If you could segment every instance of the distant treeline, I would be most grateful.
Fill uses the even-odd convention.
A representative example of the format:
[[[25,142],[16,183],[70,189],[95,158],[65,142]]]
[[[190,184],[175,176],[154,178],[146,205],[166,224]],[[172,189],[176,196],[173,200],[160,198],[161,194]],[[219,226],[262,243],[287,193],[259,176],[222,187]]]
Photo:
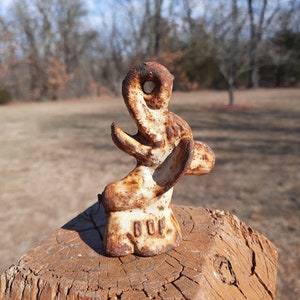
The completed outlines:
[[[233,103],[233,90],[238,87],[287,87],[300,85],[300,0],[201,0],[109,0],[103,1],[65,0],[11,0],[11,6],[5,11],[0,11],[0,90],[10,94],[13,99],[28,100],[37,100],[73,97],[93,96],[111,92],[119,94],[121,81],[130,67],[143,61],[155,60],[165,65],[176,76],[174,88],[180,90],[193,90],[203,88],[228,89],[231,103]]]

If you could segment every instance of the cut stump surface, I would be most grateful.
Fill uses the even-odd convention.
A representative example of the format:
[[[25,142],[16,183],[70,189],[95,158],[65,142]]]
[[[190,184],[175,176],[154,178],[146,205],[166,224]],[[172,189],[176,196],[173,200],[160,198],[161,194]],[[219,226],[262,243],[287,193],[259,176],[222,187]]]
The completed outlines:
[[[24,255],[1,275],[0,288],[0,299],[130,299],[275,299],[275,293],[277,266],[277,252],[275,246],[263,236],[240,221],[236,216],[221,212],[189,207],[173,206],[175,214],[182,228],[183,240],[179,247],[167,253],[152,257],[142,257],[131,255],[118,258],[107,257],[103,250],[102,241],[106,218],[102,205],[96,203],[51,235],[38,246]]]

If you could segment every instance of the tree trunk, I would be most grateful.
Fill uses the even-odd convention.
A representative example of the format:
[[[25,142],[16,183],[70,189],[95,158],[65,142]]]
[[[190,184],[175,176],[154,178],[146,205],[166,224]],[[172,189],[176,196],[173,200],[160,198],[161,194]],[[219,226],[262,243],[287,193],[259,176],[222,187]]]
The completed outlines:
[[[161,17],[161,12],[163,1],[164,0],[156,0],[155,2],[155,6],[154,25],[154,55],[156,56],[159,54],[161,46],[161,40],[162,36],[161,32],[162,30],[161,25],[161,21],[162,15]]]
[[[229,101],[229,105],[232,106],[234,105],[234,83],[233,79],[229,79],[228,82],[228,91]]]
[[[256,59],[256,49],[251,46],[250,47],[254,49],[250,49],[249,54],[250,59],[249,68],[249,78],[248,87],[251,88],[258,88],[259,86],[259,82],[258,67]]]
[[[27,299],[148,299],[204,299],[208,300],[235,299],[274,299],[275,295],[277,264],[277,252],[275,246],[264,237],[243,223],[236,217],[227,213],[196,208],[173,206],[174,211],[182,229],[183,240],[180,246],[166,253],[152,257],[142,257],[131,255],[123,257],[107,257],[103,251],[102,240],[106,219],[102,204],[96,203],[91,207],[51,235],[38,246],[24,255],[0,276],[0,300]]]
[[[249,52],[249,78],[248,87],[251,88],[258,87],[257,77],[255,75],[255,68],[257,71],[256,62],[256,45],[257,47],[256,38],[256,34],[254,20],[254,15],[253,11],[252,0],[248,0],[248,11],[250,23],[250,31]]]
[[[259,87],[259,78],[258,71],[257,56],[257,52],[258,46],[261,41],[263,32],[263,27],[265,23],[265,14],[268,4],[268,0],[262,0],[262,6],[259,12],[257,10],[256,14],[258,14],[258,19],[257,24],[255,24],[254,17],[254,12],[252,0],[248,0],[248,11],[250,23],[250,38],[249,57],[250,61],[249,68],[249,79],[248,88],[255,88]],[[273,17],[271,16],[267,22],[268,24]],[[275,9],[274,15],[276,11]]]
[[[249,79],[248,88],[257,88],[259,87],[259,83],[258,68],[256,66],[252,66],[251,68],[250,66],[249,73]]]

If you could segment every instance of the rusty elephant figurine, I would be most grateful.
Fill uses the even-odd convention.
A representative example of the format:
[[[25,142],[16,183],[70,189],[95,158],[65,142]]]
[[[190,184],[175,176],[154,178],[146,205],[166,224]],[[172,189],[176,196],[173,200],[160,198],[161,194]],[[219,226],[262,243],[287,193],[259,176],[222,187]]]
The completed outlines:
[[[103,242],[106,253],[110,256],[122,256],[133,253],[143,256],[153,256],[167,251],[179,245],[181,238],[181,232],[180,227],[171,209],[170,204],[174,185],[184,175],[203,175],[211,171],[215,162],[215,155],[209,146],[202,142],[194,141],[192,131],[187,122],[172,112],[168,108],[171,96],[174,76],[163,66],[154,62],[147,62],[130,70],[123,82],[122,92],[125,103],[130,114],[137,126],[137,134],[131,135],[124,132],[116,123],[112,123],[112,138],[117,147],[135,158],[137,162],[136,167],[124,178],[106,186],[100,198],[108,217]],[[146,92],[145,85],[150,82],[154,87]]]

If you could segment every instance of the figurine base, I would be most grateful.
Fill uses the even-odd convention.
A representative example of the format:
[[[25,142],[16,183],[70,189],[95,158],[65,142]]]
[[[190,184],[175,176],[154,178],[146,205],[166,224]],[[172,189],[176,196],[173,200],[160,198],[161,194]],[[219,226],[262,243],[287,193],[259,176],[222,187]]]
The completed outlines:
[[[109,213],[103,242],[106,253],[110,256],[124,256],[130,254],[135,254],[143,256],[154,256],[168,251],[178,246],[181,240],[181,232],[180,227],[174,215],[172,210],[169,206],[159,205],[155,204],[141,209],[134,209],[126,211],[113,212]]]

